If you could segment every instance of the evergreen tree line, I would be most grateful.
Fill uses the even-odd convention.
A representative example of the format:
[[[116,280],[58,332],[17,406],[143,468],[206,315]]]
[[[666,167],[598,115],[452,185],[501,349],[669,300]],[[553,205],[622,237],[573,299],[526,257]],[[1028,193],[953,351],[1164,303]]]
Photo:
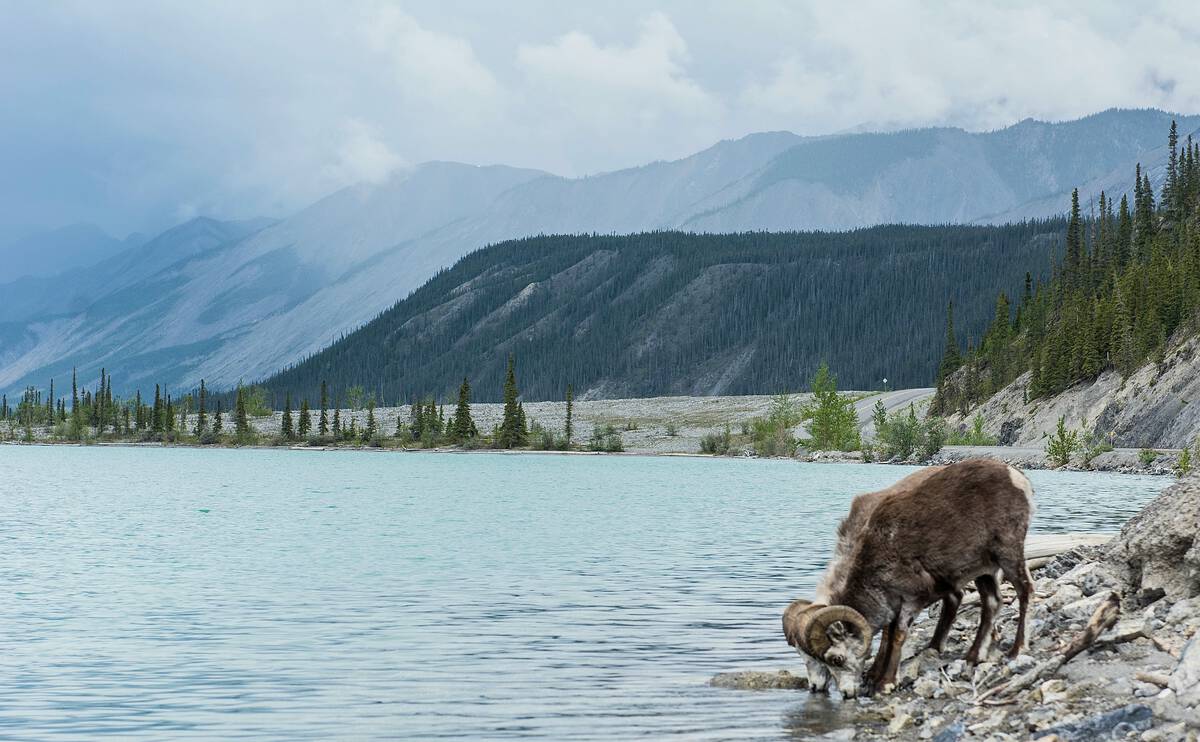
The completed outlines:
[[[33,428],[48,429],[51,439],[76,440],[91,439],[247,444],[260,442],[260,435],[250,418],[273,413],[260,405],[261,389],[239,385],[232,393],[232,428],[226,426],[222,397],[210,395],[204,379],[196,390],[176,400],[156,385],[153,404],[143,401],[140,389],[128,400],[112,395],[112,379],[104,370],[95,391],[80,389],[73,374],[71,401],[55,395],[53,379],[47,393],[32,387],[25,390],[14,409],[5,395],[0,395],[0,421],[9,421],[9,429],[22,428],[27,439],[34,440]],[[284,394],[278,439],[265,442],[326,444],[347,443],[437,446],[448,445],[514,448],[529,447],[567,449],[573,444],[573,388],[566,386],[566,425],[562,435],[555,436],[537,427],[538,439],[533,441],[516,378],[515,358],[510,355],[505,376],[503,421],[487,435],[481,433],[471,413],[472,392],[469,380],[463,377],[451,415],[431,396],[412,404],[409,418],[398,418],[393,437],[378,428],[374,396],[365,397],[367,416],[361,429],[354,415],[344,424],[338,401],[330,411],[329,383],[322,381],[316,408],[304,397],[296,409],[290,392]],[[347,394],[357,404],[364,400],[360,389]]]
[[[1065,219],[1000,226],[887,226],[842,233],[754,233],[714,235],[665,232],[618,236],[542,236],[497,244],[469,255],[368,324],[301,363],[262,382],[271,400],[313,398],[323,380],[342,389],[360,387],[382,400],[454,399],[456,382],[468,371],[480,401],[505,399],[506,357],[515,352],[522,360],[525,399],[558,399],[566,385],[599,390],[607,397],[683,394],[738,394],[801,390],[823,357],[840,372],[846,388],[877,388],[885,376],[891,385],[929,385],[942,350],[938,328],[948,293],[965,308],[960,320],[969,331],[980,332],[991,316],[978,302],[1001,285],[1019,291],[1028,265],[1041,261]]]
[[[1127,376],[1147,362],[1161,362],[1171,344],[1200,331],[1200,145],[1189,136],[1181,143],[1173,122],[1168,135],[1168,166],[1161,192],[1157,194],[1140,164],[1136,167],[1132,205],[1124,194],[1117,203],[1103,191],[1085,216],[1075,189],[1063,239],[1064,251],[1053,253],[1049,281],[1040,281],[1027,274],[1019,301],[1002,291],[996,298],[992,321],[978,342],[962,351],[954,324],[955,302],[948,309],[943,357],[938,372],[938,391],[932,407],[933,414],[963,413],[1027,371],[1031,374],[1028,392],[1031,398],[1050,397],[1077,383],[1090,381],[1109,369]]]

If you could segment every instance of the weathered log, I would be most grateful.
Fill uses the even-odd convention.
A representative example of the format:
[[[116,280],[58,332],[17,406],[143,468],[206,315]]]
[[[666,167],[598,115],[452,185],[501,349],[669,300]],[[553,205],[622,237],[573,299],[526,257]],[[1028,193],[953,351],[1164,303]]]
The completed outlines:
[[[1101,635],[1116,623],[1120,613],[1120,599],[1113,591],[1096,609],[1084,630],[1057,655],[1036,665],[1029,670],[989,689],[978,695],[974,701],[977,705],[987,704],[1007,703],[1002,697],[1013,695],[1029,688],[1041,680],[1047,678],[1076,656],[1091,647]]]

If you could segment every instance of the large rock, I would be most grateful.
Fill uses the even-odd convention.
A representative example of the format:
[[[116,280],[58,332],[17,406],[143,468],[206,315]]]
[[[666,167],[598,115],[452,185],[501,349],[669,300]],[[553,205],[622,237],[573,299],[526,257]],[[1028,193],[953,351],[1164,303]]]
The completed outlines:
[[[1163,590],[1168,598],[1175,600],[1200,595],[1200,540],[1196,537],[1200,531],[1200,473],[1171,487],[1144,508],[1125,525],[1119,535],[1109,544],[1105,559],[1117,572],[1123,572],[1135,591]]]

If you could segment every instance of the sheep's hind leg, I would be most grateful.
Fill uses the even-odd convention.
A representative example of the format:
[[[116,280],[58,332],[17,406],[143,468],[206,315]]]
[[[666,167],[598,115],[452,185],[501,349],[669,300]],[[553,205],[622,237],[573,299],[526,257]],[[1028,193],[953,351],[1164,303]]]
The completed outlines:
[[[1005,577],[1016,589],[1019,606],[1016,635],[1012,646],[1008,653],[1009,658],[1016,658],[1024,647],[1028,608],[1033,589],[1032,579],[1022,554],[1017,558],[1007,560],[1001,565]]]
[[[996,577],[991,575],[981,575],[975,580],[980,600],[980,623],[974,641],[965,658],[966,663],[973,665],[985,658],[990,647],[991,637],[995,616],[1000,604],[999,585]]]

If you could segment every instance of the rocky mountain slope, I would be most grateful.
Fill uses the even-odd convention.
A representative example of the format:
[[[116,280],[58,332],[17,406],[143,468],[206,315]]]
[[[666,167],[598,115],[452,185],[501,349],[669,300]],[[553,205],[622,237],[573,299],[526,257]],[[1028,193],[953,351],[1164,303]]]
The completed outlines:
[[[315,352],[365,322],[466,253],[504,239],[546,233],[622,233],[667,228],[714,232],[771,229],[844,229],[883,223],[937,223],[1005,220],[1064,210],[1070,186],[1103,181],[1136,161],[1153,158],[1171,117],[1159,111],[1110,111],[1060,125],[1026,121],[1000,131],[976,134],[950,128],[805,138],[786,133],[759,134],[723,143],[681,160],[577,179],[512,168],[429,163],[395,175],[387,182],[347,188],[237,243],[201,252],[99,298],[73,314],[69,289],[55,315],[18,309],[5,316],[22,324],[0,329],[0,389],[11,390],[68,374],[72,365],[91,377],[103,366],[121,369],[114,379],[118,390],[156,382],[191,387],[203,376],[219,387],[262,376]],[[1200,117],[1180,119],[1185,134],[1200,125]]]
[[[964,415],[949,417],[949,424],[968,428],[977,413],[983,416],[985,430],[1004,445],[1041,447],[1056,428],[1059,418],[1063,417],[1068,428],[1083,431],[1119,447],[1183,448],[1193,446],[1200,435],[1200,337],[1194,337],[1175,346],[1160,363],[1148,363],[1125,379],[1115,371],[1106,371],[1091,384],[1078,384],[1053,397],[1026,402],[1030,378],[1028,371],[985,402]]]

